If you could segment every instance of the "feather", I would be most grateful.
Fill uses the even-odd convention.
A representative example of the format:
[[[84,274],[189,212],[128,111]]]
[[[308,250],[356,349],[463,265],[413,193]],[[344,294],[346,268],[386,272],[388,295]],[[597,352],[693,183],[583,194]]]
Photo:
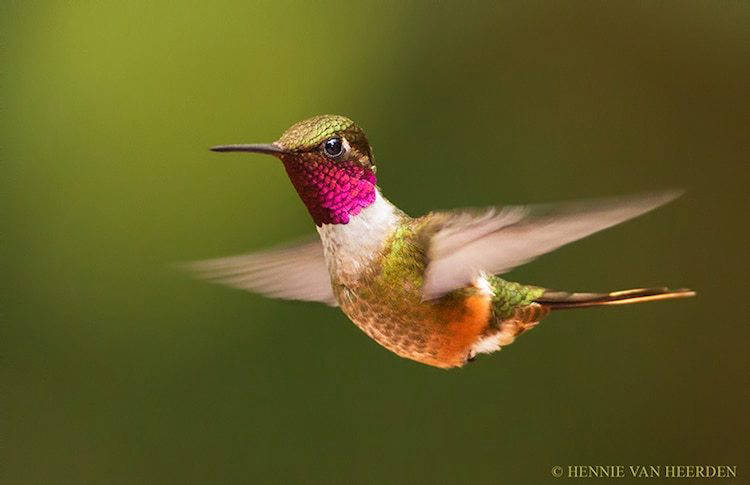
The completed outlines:
[[[253,253],[194,262],[184,265],[195,277],[224,285],[257,293],[273,298],[279,298],[293,300],[318,301],[333,306],[338,306],[334,295],[321,241],[317,238]]]
[[[617,305],[669,299],[692,297],[696,295],[695,291],[684,288],[672,290],[668,288],[639,288],[605,293],[575,293],[546,290],[535,302],[540,304],[552,310],[610,305]]]
[[[433,299],[453,290],[469,285],[482,273],[495,274],[504,273],[537,257],[572,242],[645,213],[682,195],[678,190],[658,193],[615,198],[597,199],[531,206],[514,206],[480,210],[468,210],[431,214],[422,231],[423,242],[427,248],[427,263],[424,288],[424,299]]]

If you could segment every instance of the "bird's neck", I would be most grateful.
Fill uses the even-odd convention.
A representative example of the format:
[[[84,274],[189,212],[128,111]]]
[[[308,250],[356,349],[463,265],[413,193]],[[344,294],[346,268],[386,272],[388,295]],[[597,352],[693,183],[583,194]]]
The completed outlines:
[[[334,162],[312,154],[306,160],[304,156],[282,157],[288,176],[317,226],[328,224],[347,224],[365,208],[369,207],[376,199],[376,178],[372,168],[360,164],[355,161]]]
[[[373,259],[379,255],[385,243],[407,216],[382,196],[377,188],[375,188],[374,201],[351,218],[347,224],[323,224],[318,227],[318,231],[322,240],[327,263],[332,275],[336,275],[344,279],[356,278],[361,272],[369,267]]]

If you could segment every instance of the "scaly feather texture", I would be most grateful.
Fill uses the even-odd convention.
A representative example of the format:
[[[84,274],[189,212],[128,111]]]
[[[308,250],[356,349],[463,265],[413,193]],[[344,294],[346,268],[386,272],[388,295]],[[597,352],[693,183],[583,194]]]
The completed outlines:
[[[291,181],[308,210],[317,227],[326,224],[347,224],[352,216],[358,215],[361,210],[374,202],[376,178],[373,172],[368,168],[351,161],[336,163],[315,157],[309,162],[304,155],[293,157],[284,157],[284,165]]]

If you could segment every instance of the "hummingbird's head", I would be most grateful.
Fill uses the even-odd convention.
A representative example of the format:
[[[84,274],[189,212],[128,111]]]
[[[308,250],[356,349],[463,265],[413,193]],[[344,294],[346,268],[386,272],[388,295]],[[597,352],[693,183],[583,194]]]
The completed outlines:
[[[240,151],[270,154],[280,159],[283,163],[291,181],[318,226],[325,224],[347,224],[351,218],[375,201],[376,193],[375,167],[371,149],[364,133],[351,119],[337,115],[320,115],[299,122],[290,127],[278,140],[270,144],[240,145],[225,145],[212,147],[213,152]]]

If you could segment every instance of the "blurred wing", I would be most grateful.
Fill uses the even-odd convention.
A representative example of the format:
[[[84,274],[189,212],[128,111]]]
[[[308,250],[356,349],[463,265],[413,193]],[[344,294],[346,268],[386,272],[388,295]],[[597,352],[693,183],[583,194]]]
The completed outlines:
[[[332,306],[337,306],[324,256],[323,247],[321,242],[316,236],[315,240],[270,249],[266,251],[190,263],[186,266],[196,277],[232,287],[257,293],[273,298],[322,302]]]
[[[678,197],[682,192],[672,191],[659,193],[617,198],[598,199],[534,206],[516,206],[433,214],[422,231],[427,252],[427,263],[424,291],[425,299],[436,298],[454,289],[468,285],[482,272],[493,274],[506,272],[539,256],[569,243],[647,212]]]

